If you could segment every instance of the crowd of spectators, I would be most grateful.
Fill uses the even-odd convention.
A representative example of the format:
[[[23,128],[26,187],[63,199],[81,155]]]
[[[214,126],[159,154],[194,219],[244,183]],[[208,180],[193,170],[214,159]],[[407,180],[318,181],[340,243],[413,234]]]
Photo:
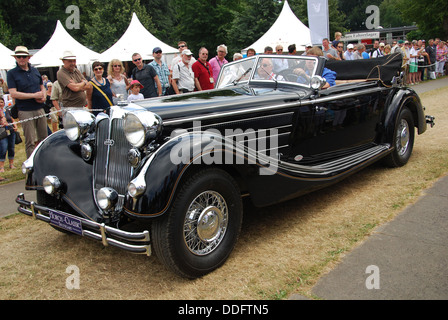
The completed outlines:
[[[333,40],[332,45],[333,49],[337,50],[338,55],[329,54],[325,55],[327,59],[344,60],[369,59],[381,57],[397,53],[401,53],[403,60],[403,69],[406,74],[406,80],[408,85],[413,85],[425,80],[435,79],[447,74],[446,69],[446,63],[448,52],[448,41],[444,41],[438,38],[425,40],[394,40],[389,43],[375,40],[372,47],[367,50],[365,45],[361,43],[355,44],[350,43],[346,44],[340,40]],[[322,47],[326,47],[325,46],[329,39],[324,39]]]
[[[25,144],[27,156],[29,156],[38,142],[48,134],[61,128],[61,118],[65,110],[72,108],[84,108],[95,109],[98,104],[101,110],[107,112],[110,106],[122,100],[130,100],[214,89],[221,67],[229,62],[226,58],[229,49],[223,44],[216,47],[217,55],[209,59],[208,48],[200,47],[197,60],[185,41],[178,41],[178,54],[168,66],[162,59],[163,53],[161,47],[154,47],[153,52],[154,61],[146,64],[138,52],[131,57],[134,68],[130,78],[126,73],[123,62],[117,59],[112,60],[108,65],[107,74],[102,75],[106,70],[102,63],[96,62],[92,65],[95,76],[91,79],[80,73],[76,67],[76,55],[68,51],[61,57],[62,65],[57,74],[57,80],[52,84],[46,75],[40,76],[39,71],[31,66],[28,60],[30,56],[26,47],[21,46],[17,47],[14,55],[18,66],[8,72],[8,83],[0,79],[1,93],[19,107],[19,120],[31,117],[36,119],[22,125],[25,135]],[[375,40],[371,48],[367,49],[364,43],[346,43],[341,40],[341,33],[337,32],[333,41],[323,39],[321,49],[325,59],[340,60],[373,59],[397,53],[402,55],[407,85],[414,85],[424,80],[435,79],[446,74],[446,63],[448,52],[447,42],[438,38],[426,40],[405,40],[399,39],[389,42]],[[297,55],[296,45],[291,44],[284,53],[282,45],[276,45],[275,50],[269,46],[264,49],[264,54]],[[26,74],[36,75],[31,85],[21,89],[18,80]],[[0,172],[3,172],[4,152],[0,149]],[[249,57],[257,54],[253,48],[249,48],[245,54]],[[237,53],[232,56],[233,61],[243,58],[243,54]],[[313,46],[309,43],[302,54],[306,56]],[[2,117],[4,123],[7,109],[3,103]],[[13,168],[14,151],[10,152],[10,161]],[[51,113],[46,118],[44,113]],[[10,128],[18,128],[15,124]],[[35,88],[28,92],[30,87]]]

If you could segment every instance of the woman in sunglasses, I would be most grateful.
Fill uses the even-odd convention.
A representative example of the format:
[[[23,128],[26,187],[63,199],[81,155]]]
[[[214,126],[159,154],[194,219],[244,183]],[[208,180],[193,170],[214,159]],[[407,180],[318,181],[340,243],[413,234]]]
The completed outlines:
[[[117,105],[118,101],[126,101],[128,96],[128,90],[130,86],[130,83],[127,78],[125,74],[125,69],[122,62],[117,59],[112,59],[108,66],[108,75],[107,79],[109,80],[111,88],[113,95],[113,101],[114,105]]]
[[[104,70],[104,66],[100,61],[96,61],[92,64],[92,68],[94,72],[94,76],[90,82],[93,85],[88,89],[86,90],[88,106],[88,108],[96,110],[101,109],[105,113],[109,114],[110,108],[113,104],[113,95],[111,90],[110,83],[108,79],[103,77]],[[102,111],[92,111],[95,116]]]

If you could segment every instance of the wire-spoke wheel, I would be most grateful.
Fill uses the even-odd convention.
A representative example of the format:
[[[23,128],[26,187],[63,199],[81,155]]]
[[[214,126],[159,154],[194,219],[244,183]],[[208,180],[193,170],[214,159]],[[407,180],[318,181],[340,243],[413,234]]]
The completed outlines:
[[[236,243],[242,223],[242,204],[238,186],[230,175],[219,169],[210,168],[199,172],[191,176],[182,185],[173,202],[171,209],[166,214],[155,221],[152,226],[152,239],[154,250],[166,267],[185,277],[192,278],[199,277],[214,270],[224,263],[232,251]]]
[[[196,198],[193,201],[188,208],[184,224],[184,238],[186,246],[192,253],[200,256],[208,254],[218,247],[225,235],[228,221],[228,209],[225,199],[219,193],[209,190],[202,193]]]

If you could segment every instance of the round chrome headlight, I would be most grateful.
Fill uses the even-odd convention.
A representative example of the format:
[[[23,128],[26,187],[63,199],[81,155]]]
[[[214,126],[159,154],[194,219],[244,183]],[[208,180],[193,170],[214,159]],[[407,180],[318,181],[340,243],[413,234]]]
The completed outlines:
[[[310,84],[312,89],[316,90],[321,88],[322,87],[326,84],[326,80],[320,76],[319,76],[316,75],[311,78],[311,82]]]
[[[105,188],[101,188],[97,193],[97,202],[100,208],[104,210],[109,210],[113,208],[117,202],[119,197],[117,192],[114,189],[106,187]]]
[[[54,194],[60,189],[61,185],[60,180],[55,176],[45,176],[43,180],[43,185],[44,189],[47,194],[52,195]]]
[[[73,110],[71,111],[67,111],[63,119],[63,125],[67,136],[71,141],[75,141],[83,137],[87,134],[91,127],[95,122],[95,116],[91,113],[87,111],[83,110]]]
[[[151,112],[145,111],[137,111],[135,112],[130,112],[125,116],[124,131],[126,138],[131,145],[137,148],[141,147],[157,137],[160,133],[162,129],[162,119],[157,115]]]

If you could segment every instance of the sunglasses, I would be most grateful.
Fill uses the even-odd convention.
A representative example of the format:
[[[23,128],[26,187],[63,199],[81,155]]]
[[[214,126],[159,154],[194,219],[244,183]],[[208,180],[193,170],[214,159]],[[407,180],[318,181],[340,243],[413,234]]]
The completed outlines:
[[[163,52],[161,51],[158,51],[154,53],[158,54],[161,54]]]
[[[121,69],[121,65],[113,65],[113,67],[120,67]]]
[[[262,65],[264,68],[273,66],[270,64],[262,64]]]
[[[180,45],[179,44],[178,49],[186,47],[186,45]]]
[[[18,59],[25,59],[29,58],[29,56],[14,56]]]
[[[141,58],[140,58],[132,60],[135,62],[137,62],[141,60]]]
[[[104,69],[101,67],[97,67],[93,69],[95,70],[93,71],[100,71]]]

